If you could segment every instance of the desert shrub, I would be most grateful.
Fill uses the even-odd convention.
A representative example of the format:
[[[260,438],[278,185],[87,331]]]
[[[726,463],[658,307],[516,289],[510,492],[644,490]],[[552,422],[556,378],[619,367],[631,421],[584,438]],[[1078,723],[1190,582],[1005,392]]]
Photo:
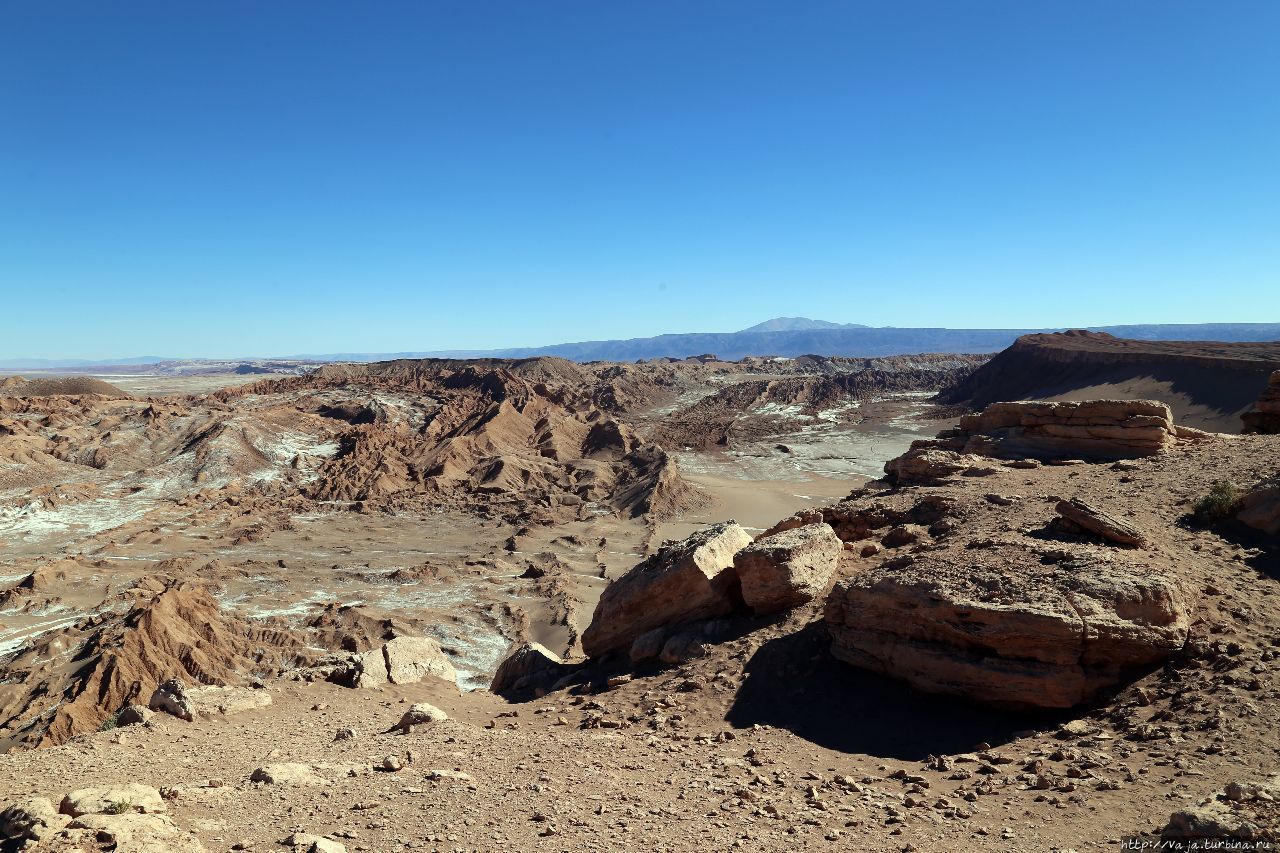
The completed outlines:
[[[118,711],[113,714],[104,720],[100,726],[99,731],[107,731],[112,730],[118,727],[121,711]]]
[[[1193,509],[1193,517],[1200,523],[1204,525],[1210,525],[1223,521],[1232,515],[1239,497],[1238,489],[1232,481],[1219,481],[1214,483],[1209,493],[1196,502]]]
[[[114,801],[108,804],[106,809],[106,813],[114,815],[118,815],[126,813],[132,810],[133,804],[127,800]]]

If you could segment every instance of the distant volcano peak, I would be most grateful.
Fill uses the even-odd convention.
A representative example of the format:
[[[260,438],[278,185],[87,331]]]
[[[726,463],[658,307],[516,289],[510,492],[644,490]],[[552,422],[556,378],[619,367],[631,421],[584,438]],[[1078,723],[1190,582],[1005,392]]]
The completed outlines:
[[[844,324],[801,317],[777,317],[741,330],[741,333],[764,332],[800,331],[823,329],[862,328],[869,328],[861,324]]]

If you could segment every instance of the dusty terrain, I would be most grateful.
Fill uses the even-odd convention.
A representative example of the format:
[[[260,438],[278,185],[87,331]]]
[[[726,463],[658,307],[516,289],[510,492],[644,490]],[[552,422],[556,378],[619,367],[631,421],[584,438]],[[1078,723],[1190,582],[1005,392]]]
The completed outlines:
[[[1276,542],[1225,517],[1195,518],[1196,504],[1222,480],[1247,488],[1280,470],[1275,435],[1201,435],[1122,403],[1118,422],[1054,409],[1053,439],[1086,432],[1123,458],[1026,460],[1040,421],[972,421],[968,432],[928,398],[978,365],[934,357],[913,365],[817,360],[576,365],[558,360],[394,363],[340,367],[202,396],[0,398],[0,590],[0,703],[8,745],[0,804],[111,783],[136,782],[164,791],[166,848],[71,828],[32,849],[274,849],[297,831],[295,849],[752,849],[991,850],[1104,849],[1127,835],[1160,833],[1175,813],[1236,784],[1260,784],[1276,773]],[[727,588],[723,605],[685,601],[678,625],[662,623],[663,597],[622,611],[663,625],[655,651],[582,652],[602,589],[648,557],[663,572],[661,544],[732,516],[760,546],[794,528],[830,528],[841,543],[827,571],[775,609]],[[458,679],[348,687],[335,683],[334,654],[363,654],[396,636],[437,639]],[[986,613],[989,649],[977,656],[942,623],[916,618],[842,621],[854,604],[879,616],[907,601],[890,581],[915,579],[944,601]],[[232,687],[188,722],[164,713],[121,727],[114,715],[170,676]],[[565,661],[499,696],[484,689],[505,653],[534,640]],[[1005,614],[1035,614],[1027,630],[1103,652],[1024,651]],[[1222,807],[1274,829],[1271,801],[1251,795]],[[450,719],[394,729],[412,702],[439,707]],[[1096,607],[1079,627],[1057,601],[1064,591],[1075,607]],[[733,557],[742,573],[781,558],[781,545],[754,563]]]
[[[310,375],[241,382],[210,394],[186,395],[192,377],[176,376],[169,395],[128,394],[99,378],[6,379],[0,412],[0,588],[19,586],[0,605],[0,654],[26,653],[9,663],[20,676],[0,685],[1,741],[41,743],[58,704],[40,697],[92,688],[79,657],[64,653],[96,640],[102,628],[84,614],[121,615],[132,603],[132,587],[155,575],[204,578],[224,610],[257,631],[310,631],[306,645],[328,647],[311,624],[330,607],[355,604],[372,619],[396,618],[445,644],[466,687],[485,686],[508,643],[529,637],[570,655],[600,591],[660,540],[729,514],[761,529],[798,508],[841,496],[852,486],[847,477],[815,472],[811,454],[727,443],[706,451],[682,451],[679,463],[650,438],[667,416],[743,382],[820,382],[829,377],[871,373],[855,399],[831,392],[812,414],[743,409],[737,416],[761,442],[780,435],[802,448],[865,438],[870,448],[856,464],[871,472],[936,424],[912,416],[933,409],[921,396],[898,397],[899,384],[935,389],[955,375],[953,358],[941,372],[930,363],[885,363],[845,359],[656,362],[644,365],[576,365],[556,358],[519,361],[419,361],[325,367]],[[119,692],[107,692],[57,737],[96,726],[113,711]],[[885,417],[847,416],[864,402]],[[869,389],[884,381],[880,398]]]

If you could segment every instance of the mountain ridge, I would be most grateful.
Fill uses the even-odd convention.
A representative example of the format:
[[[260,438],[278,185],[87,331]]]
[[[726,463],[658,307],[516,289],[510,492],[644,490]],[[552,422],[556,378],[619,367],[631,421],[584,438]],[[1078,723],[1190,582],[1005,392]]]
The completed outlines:
[[[532,347],[374,352],[341,352],[224,358],[164,359],[152,356],[96,360],[74,359],[0,359],[0,371],[37,370],[156,364],[175,361],[197,362],[282,360],[324,362],[363,362],[426,358],[522,358],[554,355],[576,361],[629,361],[658,358],[685,358],[709,353],[730,361],[750,356],[794,357],[804,355],[873,357],[922,353],[981,353],[1002,351],[1023,335],[1067,331],[1067,327],[1007,329],[956,329],[941,327],[873,327],[856,324],[840,324],[800,317],[778,317],[736,332],[668,333],[645,338],[587,340]],[[1089,331],[1104,332],[1129,339],[1243,342],[1280,340],[1280,323],[1204,323],[1200,324],[1140,324],[1084,327]]]

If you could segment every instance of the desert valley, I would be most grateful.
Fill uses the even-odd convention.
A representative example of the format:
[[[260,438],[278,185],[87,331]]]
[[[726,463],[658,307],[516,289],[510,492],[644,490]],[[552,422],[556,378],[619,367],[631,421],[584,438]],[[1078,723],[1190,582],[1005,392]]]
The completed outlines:
[[[1280,819],[1280,610],[1280,343],[1132,340],[1094,331],[1026,335],[998,354],[661,358],[632,362],[576,362],[556,357],[399,360],[70,376],[42,371],[0,380],[0,799],[5,850],[345,850],[642,849],[1091,850],[1128,838],[1276,840]]]

